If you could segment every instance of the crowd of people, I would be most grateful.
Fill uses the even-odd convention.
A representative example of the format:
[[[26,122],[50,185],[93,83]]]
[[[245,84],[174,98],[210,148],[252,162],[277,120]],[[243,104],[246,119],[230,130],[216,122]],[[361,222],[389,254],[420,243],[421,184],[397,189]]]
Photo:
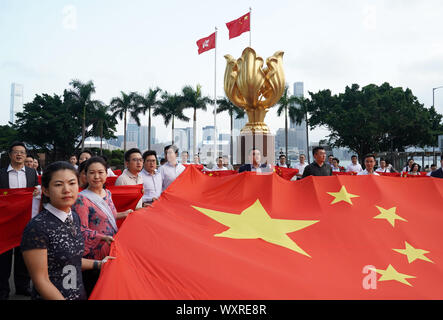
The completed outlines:
[[[106,178],[116,175],[109,167],[105,157],[93,155],[90,151],[84,150],[78,155],[72,155],[68,161],[59,161],[49,164],[42,172],[38,160],[29,155],[24,142],[14,142],[9,149],[10,165],[0,170],[0,188],[35,188],[33,196],[42,198],[42,210],[35,214],[24,230],[20,246],[0,254],[0,299],[8,299],[10,293],[9,280],[14,259],[14,282],[17,294],[30,296],[34,299],[87,299],[97,282],[102,264],[115,257],[109,256],[111,245],[118,230],[117,220],[124,218],[135,211],[131,209],[118,213],[112,199],[112,193],[106,189]],[[161,194],[179,175],[183,173],[188,162],[189,152],[183,151],[179,160],[179,149],[172,144],[164,148],[165,158],[159,160],[155,151],[149,150],[142,153],[137,147],[126,151],[124,155],[125,170],[116,178],[115,185],[143,185],[143,195],[135,209],[148,207],[158,200]],[[363,158],[365,169],[361,167],[356,156],[352,156],[350,165],[345,169],[339,165],[339,160],[331,155],[327,157],[324,147],[316,147],[313,151],[314,162],[307,164],[305,155],[301,154],[295,168],[299,170],[293,180],[301,179],[311,175],[316,176],[330,176],[334,172],[355,172],[359,175],[376,175],[380,172],[395,172],[394,168],[383,159],[376,168],[376,157],[370,153]],[[262,162],[260,149],[254,148],[249,151],[248,163],[239,167],[238,173],[247,171],[259,173],[272,172],[274,168],[269,164]],[[226,157],[218,157],[215,166],[209,169],[204,166],[202,170],[222,171],[234,169]],[[411,158],[402,170],[412,175],[420,171],[420,167]],[[430,176],[443,178],[442,167],[438,171],[434,165]],[[281,155],[276,166],[288,167],[286,156]],[[192,162],[197,165],[201,165],[197,154]],[[38,175],[42,175],[39,187]],[[443,155],[440,161],[443,167]],[[66,281],[66,277],[71,277],[70,281]]]

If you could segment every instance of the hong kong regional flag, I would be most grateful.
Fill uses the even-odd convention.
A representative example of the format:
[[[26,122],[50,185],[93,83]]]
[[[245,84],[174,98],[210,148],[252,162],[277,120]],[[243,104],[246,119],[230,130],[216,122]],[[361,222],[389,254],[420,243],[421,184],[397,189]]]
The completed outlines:
[[[245,32],[250,31],[250,13],[247,13],[239,18],[230,22],[226,23],[226,25],[229,30],[229,39],[231,39],[240,35]]]
[[[216,39],[215,32],[214,33],[207,37],[201,39],[196,42],[198,47],[198,54],[200,54],[211,49],[215,48]]]

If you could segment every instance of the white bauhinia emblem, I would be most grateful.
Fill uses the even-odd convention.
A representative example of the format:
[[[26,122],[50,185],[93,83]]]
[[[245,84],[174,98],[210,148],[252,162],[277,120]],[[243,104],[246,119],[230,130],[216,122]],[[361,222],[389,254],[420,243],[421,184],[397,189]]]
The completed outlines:
[[[209,45],[209,39],[207,40],[205,40],[202,46],[202,48],[208,47]]]

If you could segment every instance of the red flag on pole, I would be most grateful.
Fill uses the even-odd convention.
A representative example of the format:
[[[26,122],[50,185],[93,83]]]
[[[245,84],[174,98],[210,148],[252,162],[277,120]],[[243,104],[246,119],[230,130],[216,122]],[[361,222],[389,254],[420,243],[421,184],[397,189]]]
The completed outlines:
[[[353,176],[309,177],[297,182],[286,181],[275,174],[261,175],[249,172],[216,178],[206,176],[191,166],[178,177],[151,207],[138,210],[127,217],[124,227],[119,231],[112,246],[110,255],[117,258],[104,265],[91,299],[341,299],[443,299],[443,253],[441,246],[443,219],[441,208],[443,200],[443,179],[404,179],[376,176]]]
[[[211,49],[215,48],[216,41],[216,37],[215,32],[214,33],[207,37],[201,39],[196,42],[198,47],[198,54],[200,54]]]
[[[229,31],[229,39],[231,39],[240,35],[245,32],[250,31],[250,12],[248,12],[248,13],[235,20],[226,23],[226,25]]]

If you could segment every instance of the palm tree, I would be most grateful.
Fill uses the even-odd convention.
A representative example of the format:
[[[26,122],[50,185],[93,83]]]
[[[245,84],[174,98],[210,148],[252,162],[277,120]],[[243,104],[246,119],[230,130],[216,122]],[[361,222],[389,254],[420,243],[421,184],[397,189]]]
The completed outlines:
[[[193,108],[194,111],[193,116],[193,157],[196,153],[197,137],[197,109],[205,111],[207,110],[206,105],[209,104],[213,104],[213,100],[208,97],[202,95],[201,90],[201,86],[197,85],[195,90],[190,86],[186,86],[182,89],[183,103],[183,108]]]
[[[161,88],[156,87],[155,89],[150,88],[148,93],[145,96],[139,95],[136,96],[136,100],[142,113],[145,114],[147,110],[148,112],[148,148],[150,151],[151,147],[151,109],[157,107],[159,103],[159,101],[157,98],[158,93],[161,92]]]
[[[96,136],[100,136],[100,155],[104,154],[103,153],[102,142],[104,136],[106,132],[110,139],[116,129],[115,127],[117,123],[116,118],[110,113],[111,109],[109,105],[104,104],[103,102],[98,102],[96,108],[94,119],[94,125],[93,130]]]
[[[245,114],[245,110],[234,105],[228,98],[224,97],[225,98],[217,99],[217,113],[220,113],[226,111],[229,113],[230,119],[230,131],[231,129],[230,145],[231,163],[233,166],[233,126],[234,112],[236,115],[236,119],[244,118]]]
[[[69,83],[73,88],[73,89],[66,91],[68,99],[77,105],[78,110],[82,110],[82,133],[81,150],[84,151],[84,143],[86,136],[86,113],[90,114],[95,108],[95,104],[98,102],[91,99],[92,94],[95,93],[95,87],[93,81],[88,81],[87,83],[83,83],[79,80],[74,79]]]
[[[295,104],[299,106],[300,107],[290,108],[289,111],[289,117],[291,121],[297,123],[295,124],[300,125],[304,119],[306,122],[306,131],[307,151],[306,149],[308,163],[310,163],[309,140],[309,127],[308,112],[308,108],[309,100],[302,97],[294,97],[295,103]]]
[[[126,152],[126,146],[127,116],[128,111],[131,117],[136,121],[137,125],[141,126],[140,125],[140,120],[138,116],[140,110],[137,108],[137,104],[135,100],[136,94],[135,92],[131,92],[127,94],[121,91],[121,97],[115,97],[111,100],[110,105],[114,117],[119,117],[121,121],[124,117],[124,152]]]
[[[183,97],[177,94],[171,95],[166,91],[164,91],[161,97],[162,99],[159,103],[157,108],[153,111],[153,116],[161,115],[164,119],[165,124],[167,127],[171,121],[172,127],[172,144],[174,144],[174,122],[175,118],[184,121],[189,121],[190,119],[183,114]]]
[[[296,114],[294,110],[291,109],[295,109],[296,97],[294,96],[290,96],[288,92],[289,90],[288,86],[285,86],[284,92],[280,99],[278,103],[279,106],[277,110],[277,115],[280,116],[284,110],[285,114],[285,154],[288,162],[288,108],[290,113],[295,115]]]

